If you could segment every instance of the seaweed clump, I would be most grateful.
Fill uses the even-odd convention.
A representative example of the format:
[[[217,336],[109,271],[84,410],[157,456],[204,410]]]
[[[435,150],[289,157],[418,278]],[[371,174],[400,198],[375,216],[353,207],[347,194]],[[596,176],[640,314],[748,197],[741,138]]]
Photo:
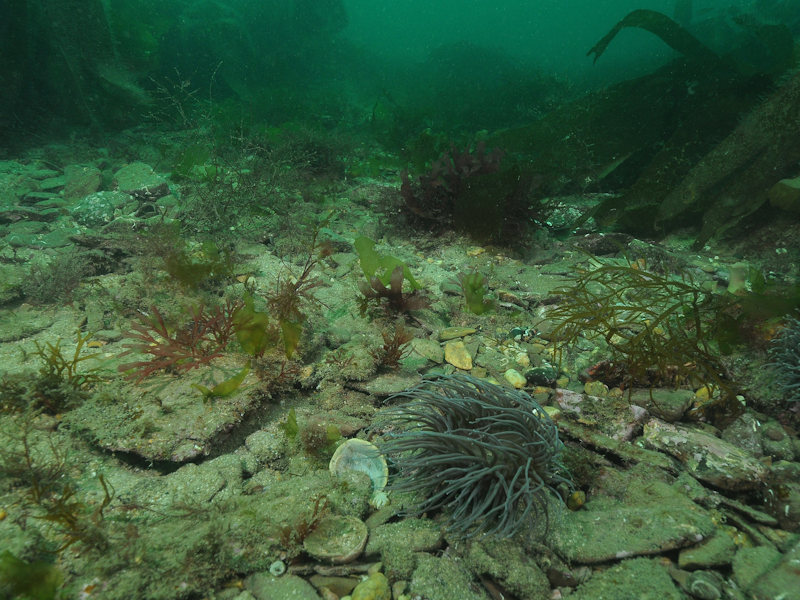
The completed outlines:
[[[443,152],[426,173],[420,174],[414,182],[410,179],[407,170],[401,173],[401,186],[400,191],[406,210],[413,221],[438,230],[450,229],[463,232],[478,240],[485,241],[501,240],[523,220],[521,214],[526,206],[525,197],[531,186],[530,177],[524,175],[516,165],[503,161],[505,152],[497,148],[487,151],[485,142],[481,141],[474,145],[459,149],[453,144],[448,152]]]
[[[420,291],[421,287],[412,274],[408,266],[402,260],[390,255],[381,255],[374,248],[376,242],[362,235],[354,241],[354,246],[359,256],[360,263],[366,279],[359,282],[359,288],[362,294],[360,301],[360,315],[365,316],[371,303],[384,308],[386,312],[393,315],[404,314],[430,307],[430,300]],[[403,292],[404,281],[408,281],[412,291]]]
[[[62,339],[58,338],[55,343],[49,341],[42,344],[35,340],[35,354],[40,362],[38,375],[18,374],[0,376],[0,413],[21,413],[28,409],[39,410],[52,415],[57,415],[76,406],[85,398],[87,390],[100,381],[97,367],[83,368],[82,362],[99,359],[100,353],[83,353],[92,334],[82,335],[79,329],[76,333],[76,346],[72,352],[65,352],[62,346]],[[27,354],[23,352],[23,358],[27,358]]]
[[[47,552],[59,553],[76,543],[89,550],[104,551],[109,547],[108,531],[104,519],[104,511],[114,498],[114,489],[101,473],[97,477],[103,492],[102,500],[93,506],[79,498],[77,490],[69,475],[70,462],[67,453],[59,448],[50,434],[42,441],[36,429],[36,411],[31,411],[17,417],[2,431],[8,440],[0,450],[0,479],[6,479],[26,489],[22,514],[44,522],[52,526],[58,538],[47,541]]]
[[[739,326],[732,314],[737,297],[710,294],[688,276],[677,277],[648,270],[639,262],[623,264],[592,258],[594,268],[581,274],[571,286],[552,291],[562,300],[548,315],[556,324],[552,333],[560,348],[576,346],[581,338],[603,340],[609,348],[609,361],[603,361],[597,371],[615,374],[615,380],[603,382],[630,390],[635,387],[683,386],[706,387],[714,400],[695,416],[709,416],[713,411],[715,418],[734,418],[741,410],[741,404],[736,399],[737,387],[720,360],[721,349],[727,349]]]
[[[168,326],[162,314],[155,306],[151,307],[151,315],[144,316],[140,323],[133,323],[127,337],[133,340],[123,345],[127,350],[120,356],[134,353],[150,355],[149,359],[130,362],[119,365],[118,370],[128,372],[127,376],[139,382],[158,371],[177,372],[190,370],[207,364],[213,359],[223,354],[235,332],[234,326],[236,313],[245,305],[240,301],[228,301],[225,305],[210,311],[201,306],[192,310],[191,319],[185,326],[174,329]]]
[[[783,392],[784,398],[789,402],[800,402],[800,320],[791,316],[779,334],[773,341],[769,350],[770,364],[780,388]]]
[[[562,447],[556,426],[544,410],[524,392],[502,387],[468,375],[457,374],[424,380],[421,385],[392,396],[389,400],[407,400],[386,410],[378,425],[387,434],[381,449],[393,461],[398,473],[398,482],[392,485],[392,490],[419,492],[424,496],[408,512],[417,514],[448,509],[449,530],[454,534],[469,537],[479,534],[509,537],[529,526],[536,517],[547,516],[547,495],[557,496],[573,487],[561,462]]]
[[[396,370],[400,368],[401,361],[407,357],[412,349],[408,346],[414,338],[413,332],[405,328],[402,323],[397,323],[392,330],[388,329],[381,331],[383,342],[382,346],[373,350],[371,354],[380,368],[388,370]]]

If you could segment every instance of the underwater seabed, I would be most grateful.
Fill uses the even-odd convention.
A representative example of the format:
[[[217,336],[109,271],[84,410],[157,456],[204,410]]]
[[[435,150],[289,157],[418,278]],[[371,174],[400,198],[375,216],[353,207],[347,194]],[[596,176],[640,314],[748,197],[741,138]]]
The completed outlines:
[[[779,325],[755,326],[747,342],[720,353],[721,336],[672,319],[677,313],[715,322],[717,306],[740,317],[749,294],[764,291],[757,272],[785,282],[797,277],[795,250],[800,244],[797,220],[765,223],[742,239],[690,251],[694,238],[678,233],[656,243],[618,234],[604,235],[591,222],[580,235],[558,240],[541,230],[520,249],[478,244],[456,234],[416,235],[396,216],[398,178],[327,181],[306,199],[287,194],[281,207],[230,224],[222,242],[185,241],[171,222],[192,182],[174,183],[147,164],[112,154],[52,170],[45,148],[24,159],[0,163],[1,175],[24,201],[0,212],[5,235],[0,242],[0,430],[0,577],[6,593],[31,598],[316,598],[465,600],[562,598],[797,598],[800,551],[800,444],[796,406],[787,402],[767,353]],[[451,516],[459,501],[445,496],[444,509],[408,516],[421,500],[411,491],[394,489],[404,456],[390,456],[386,501],[376,495],[383,481],[352,458],[353,469],[328,469],[333,451],[348,438],[369,439],[380,447],[395,432],[384,416],[399,394],[438,374],[466,374],[531,394],[558,429],[560,477],[538,495],[527,525],[508,538],[463,535]],[[588,195],[551,199],[552,217],[592,202]],[[609,322],[592,321],[593,305]],[[481,460],[511,460],[488,453]]]

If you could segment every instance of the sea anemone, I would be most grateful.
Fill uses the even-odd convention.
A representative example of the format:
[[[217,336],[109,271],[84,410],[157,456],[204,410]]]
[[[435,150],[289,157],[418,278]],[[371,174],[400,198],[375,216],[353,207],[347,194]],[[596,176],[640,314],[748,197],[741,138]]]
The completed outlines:
[[[770,360],[769,365],[774,370],[778,384],[788,402],[800,402],[800,320],[796,318],[789,318],[785,326],[773,341],[769,351]]]
[[[560,460],[562,445],[555,425],[539,404],[522,391],[502,387],[468,375],[457,374],[426,379],[418,386],[391,396],[387,401],[407,400],[384,410],[376,426],[385,432],[381,449],[389,458],[397,472],[389,490],[417,492],[419,501],[406,511],[411,514],[447,509],[449,532],[469,538],[477,534],[510,537],[531,523],[534,517],[547,517],[547,495],[573,489],[568,475]]]

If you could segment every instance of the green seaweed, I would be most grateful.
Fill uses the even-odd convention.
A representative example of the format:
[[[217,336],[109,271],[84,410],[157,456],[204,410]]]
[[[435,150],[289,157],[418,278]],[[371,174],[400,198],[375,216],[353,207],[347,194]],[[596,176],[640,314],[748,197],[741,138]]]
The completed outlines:
[[[287,414],[286,420],[279,424],[279,426],[284,432],[289,440],[293,440],[298,436],[299,429],[296,416],[296,412],[294,408],[291,408]]]
[[[233,317],[233,325],[238,342],[245,353],[256,358],[261,357],[269,349],[275,346],[278,341],[278,333],[270,320],[268,313],[256,310],[254,304],[254,296],[250,293],[246,293],[242,304]]]
[[[177,238],[176,244],[162,257],[164,269],[171,277],[184,287],[195,290],[210,281],[230,278],[234,272],[234,264],[232,252],[220,248],[214,241],[203,242],[197,250],[191,251],[186,242]]]
[[[458,279],[465,298],[465,304],[468,310],[474,314],[481,315],[495,307],[495,300],[486,297],[488,290],[488,281],[485,276],[475,271],[468,273],[463,273],[459,274]]]
[[[202,394],[204,399],[208,400],[219,397],[225,397],[229,396],[238,390],[247,375],[250,371],[250,365],[248,364],[242,368],[240,372],[233,376],[210,388],[193,382],[192,387],[199,390]]]
[[[208,146],[204,144],[193,144],[184,148],[180,154],[173,168],[173,176],[181,179],[205,179],[205,175],[204,166],[211,156],[211,152]]]
[[[411,286],[415,290],[421,289],[421,285],[415,280],[408,266],[402,260],[390,255],[381,255],[374,249],[376,242],[365,236],[360,236],[354,240],[353,244],[359,257],[362,270],[369,281],[376,276],[384,286],[391,282],[393,270],[398,267],[402,268],[403,277]]]
[[[282,338],[284,345],[284,351],[287,358],[291,358],[299,344],[303,329],[303,321],[292,321],[285,319],[280,319],[279,324],[282,334]]]
[[[16,598],[20,600],[50,600],[54,598],[63,580],[63,574],[56,566],[49,562],[41,561],[27,562],[17,557],[6,549],[0,555],[0,597],[7,598]]]

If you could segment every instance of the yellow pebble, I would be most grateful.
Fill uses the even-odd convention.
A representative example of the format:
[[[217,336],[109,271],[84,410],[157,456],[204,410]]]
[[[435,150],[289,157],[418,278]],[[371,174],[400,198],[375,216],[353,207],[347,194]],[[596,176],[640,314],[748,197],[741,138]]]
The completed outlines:
[[[380,572],[371,574],[368,578],[357,585],[354,589],[351,595],[352,600],[391,600],[391,592],[388,579]]]
[[[462,341],[449,341],[445,346],[444,353],[445,361],[458,368],[464,370],[471,370],[473,365],[471,356],[465,345]]]
[[[577,511],[584,505],[586,501],[586,497],[585,492],[578,490],[569,495],[566,500],[566,504],[570,511]]]
[[[519,389],[524,388],[527,382],[525,377],[515,369],[509,369],[504,372],[504,377],[514,388]]]
[[[703,402],[708,400],[711,396],[711,390],[706,386],[702,386],[695,392],[696,400]]]
[[[590,381],[585,383],[584,390],[587,395],[598,397],[607,397],[609,393],[609,389],[607,385],[600,381]]]

